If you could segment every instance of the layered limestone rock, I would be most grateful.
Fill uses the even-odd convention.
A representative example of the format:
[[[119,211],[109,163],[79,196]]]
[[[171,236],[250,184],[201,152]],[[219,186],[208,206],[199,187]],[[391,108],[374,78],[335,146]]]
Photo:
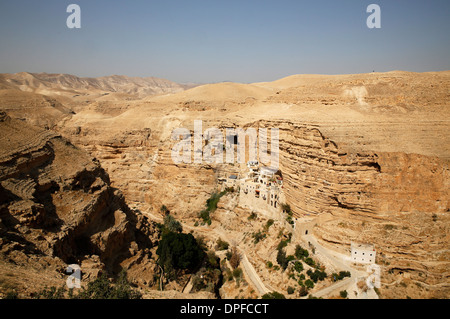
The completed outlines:
[[[150,252],[155,243],[157,232],[151,222],[137,212],[133,211],[126,205],[122,194],[110,186],[109,178],[98,162],[91,159],[85,152],[54,133],[35,128],[20,121],[9,118],[5,113],[0,113],[0,214],[1,252],[2,265],[0,271],[10,268],[18,268],[41,269],[43,260],[48,265],[42,276],[49,278],[49,282],[61,281],[67,264],[78,264],[84,266],[83,273],[96,275],[103,270],[112,275],[124,267],[132,272],[136,267],[140,268],[139,280],[152,284],[155,263]],[[38,284],[31,288],[20,275],[12,280],[28,293],[44,288]]]
[[[227,128],[280,128],[280,167],[283,177],[284,197],[298,219],[296,230],[304,229],[300,219],[308,214],[313,233],[321,244],[347,254],[352,241],[374,244],[377,251],[377,263],[383,265],[382,295],[397,297],[401,294],[424,297],[448,295],[449,181],[448,161],[450,157],[449,141],[449,72],[412,73],[396,72],[334,76],[298,75],[272,82],[248,85],[225,83],[203,86],[176,94],[148,97],[140,101],[122,101],[116,96],[114,102],[108,102],[109,96],[102,96],[89,105],[78,103],[81,96],[73,99],[77,113],[58,124],[58,132],[97,158],[111,178],[111,185],[123,191],[127,202],[155,216],[162,204],[166,205],[177,218],[198,218],[197,213],[204,208],[205,201],[217,187],[217,178],[246,172],[246,164],[175,164],[170,155],[174,143],[171,134],[175,128],[186,128],[193,134],[195,120],[202,120],[204,130],[215,126],[223,131]],[[40,185],[35,181],[14,181],[9,182],[8,187],[33,203],[33,198],[25,195]],[[41,145],[34,161],[45,160],[49,149]],[[36,223],[40,222],[41,207],[35,203]],[[29,149],[27,143],[13,141],[18,149]],[[52,133],[39,131],[35,135]]]

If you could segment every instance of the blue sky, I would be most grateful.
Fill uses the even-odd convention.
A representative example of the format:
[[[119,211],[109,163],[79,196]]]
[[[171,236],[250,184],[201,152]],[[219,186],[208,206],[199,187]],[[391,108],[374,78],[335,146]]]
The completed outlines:
[[[446,0],[338,0],[277,0],[226,0],[193,1],[169,0],[120,0],[0,0],[0,73],[33,72],[66,73],[89,77],[117,74],[132,76],[156,76],[179,82],[217,82],[224,81],[247,82],[270,81],[294,74],[334,74],[400,70],[420,72],[450,70],[450,1]],[[81,6],[81,29],[68,29],[66,8],[71,2]],[[381,29],[368,29],[366,7],[374,2],[381,7]]]

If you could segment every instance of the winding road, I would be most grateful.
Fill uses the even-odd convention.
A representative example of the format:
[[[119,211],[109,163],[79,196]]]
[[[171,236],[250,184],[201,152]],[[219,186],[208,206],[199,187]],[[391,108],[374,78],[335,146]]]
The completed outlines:
[[[351,267],[345,260],[345,256],[321,246],[313,235],[306,235],[301,238],[306,243],[311,243],[315,248],[315,253],[323,256],[329,260],[336,268],[351,272],[351,277],[337,282],[332,285],[317,291],[312,294],[316,297],[326,298],[326,297],[338,295],[340,291],[345,290],[354,285],[359,277],[367,276],[367,274]],[[236,244],[237,249],[241,255],[241,263],[244,274],[247,280],[261,296],[274,290],[273,288],[269,289],[265,284],[249,260],[244,250]],[[183,229],[195,230],[195,231],[215,240],[221,238],[227,242],[234,243],[235,241],[231,239],[222,231],[217,230],[213,228],[208,228],[200,226],[191,226],[185,223],[181,222]],[[146,215],[153,220],[160,222],[163,222],[163,218],[147,212]],[[191,287],[190,281],[182,292],[189,292]],[[372,294],[369,298],[377,298],[377,294]]]

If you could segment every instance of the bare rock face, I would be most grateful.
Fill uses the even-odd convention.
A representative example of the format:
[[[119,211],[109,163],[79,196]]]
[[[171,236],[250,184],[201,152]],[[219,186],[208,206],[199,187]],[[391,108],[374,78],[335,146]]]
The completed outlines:
[[[127,208],[123,198],[114,188],[122,191],[128,203],[155,217],[164,203],[179,220],[195,218],[217,186],[217,177],[245,172],[246,165],[175,164],[171,158],[172,130],[185,127],[192,132],[195,119],[203,121],[203,131],[210,127],[280,128],[280,167],[283,177],[284,196],[296,217],[317,218],[311,231],[321,244],[346,254],[352,241],[375,244],[378,264],[382,266],[382,297],[444,297],[449,295],[448,267],[449,209],[449,102],[450,72],[409,73],[397,72],[327,76],[298,75],[272,82],[251,84],[219,83],[181,92],[137,99],[146,89],[119,91],[119,82],[128,87],[122,78],[102,79],[95,83],[86,80],[52,75],[19,75],[16,81],[23,87],[38,87],[41,80],[50,90],[60,90],[62,83],[73,83],[74,90],[65,90],[64,106],[70,105],[76,114],[53,114],[56,131],[97,159],[105,170],[49,130],[20,131],[21,125],[6,124],[13,122],[0,112],[1,126],[17,129],[15,134],[3,134],[0,160],[1,232],[11,232],[11,226],[21,225],[31,232],[46,230],[42,238],[52,238],[33,246],[59,257],[64,262],[79,258],[87,265],[115,263],[117,247],[124,246],[122,253],[129,257],[119,262],[147,283],[152,281],[139,242],[132,234],[135,225],[147,224]],[[43,124],[37,117],[38,112],[20,117],[20,107],[9,107],[17,117]],[[0,100],[8,101],[16,84],[5,80],[5,91]],[[224,216],[221,221],[240,230],[233,218]],[[99,90],[100,82],[111,89],[107,95]],[[45,110],[51,110],[52,99],[46,99]],[[21,250],[10,248],[10,256]],[[18,241],[15,247],[29,247]],[[236,207],[231,216],[242,208]]]
[[[281,122],[261,121],[252,123],[251,127],[280,127],[280,168],[283,174],[283,184],[286,201],[291,207],[296,217],[304,217],[317,218],[313,233],[322,244],[349,255],[351,242],[361,242],[374,244],[379,254],[377,263],[382,265],[383,279],[387,283],[391,283],[395,289],[382,289],[383,297],[398,298],[405,295],[425,298],[434,297],[441,298],[449,294],[448,286],[442,283],[447,282],[448,256],[448,243],[450,215],[449,161],[438,157],[397,152],[355,152],[337,143],[323,135],[318,125],[309,125],[286,121]],[[406,293],[404,288],[405,282],[411,286]],[[418,289],[411,289],[416,282]]]
[[[4,84],[5,88],[13,88],[28,92],[34,92],[46,95],[65,95],[69,96],[80,95],[87,95],[93,92],[104,95],[115,93],[123,94],[126,96],[135,96],[144,97],[150,95],[183,91],[189,86],[182,85],[168,80],[152,77],[145,78],[131,77],[115,75],[96,78],[83,78],[68,74],[57,74],[20,72],[16,74],[0,74],[0,83]]]
[[[147,265],[148,278],[153,274],[150,250],[153,246],[156,232],[153,224],[140,214],[132,210],[126,205],[122,194],[110,186],[109,177],[97,162],[93,160],[84,152],[54,133],[35,128],[20,121],[9,118],[5,113],[0,113],[0,179],[1,259],[9,264],[32,267],[43,259],[51,263],[56,279],[62,276],[57,272],[63,270],[67,264],[78,264],[85,267],[85,272],[94,276],[103,270],[113,274],[123,268],[133,268],[130,259],[141,258],[140,266]]]

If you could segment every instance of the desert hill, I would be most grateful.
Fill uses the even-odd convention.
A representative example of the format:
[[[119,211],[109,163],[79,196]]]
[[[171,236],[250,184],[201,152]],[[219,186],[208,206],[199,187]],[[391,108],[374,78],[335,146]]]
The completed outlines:
[[[300,225],[305,218],[315,220],[312,232],[320,244],[344,254],[348,253],[351,242],[367,242],[375,245],[383,271],[384,285],[380,293],[386,298],[404,296],[437,297],[448,296],[449,183],[450,137],[450,71],[419,73],[394,71],[384,73],[336,75],[294,75],[271,82],[244,84],[227,82],[200,86],[188,89],[167,83],[154,84],[151,79],[108,77],[91,80],[67,76],[39,74],[3,75],[0,79],[0,109],[7,109],[11,117],[49,129],[40,112],[52,123],[51,130],[39,131],[62,136],[97,159],[111,179],[111,186],[123,192],[126,205],[138,209],[150,219],[160,215],[160,207],[165,204],[177,218],[194,229],[200,213],[209,197],[219,188],[218,179],[233,174],[243,176],[246,172],[246,164],[175,164],[171,157],[173,129],[186,128],[193,132],[194,120],[202,120],[203,128],[278,128],[280,132],[280,165],[286,202],[292,209],[293,215]],[[234,229],[238,235],[232,239],[239,243],[247,243],[252,229],[246,218],[251,212],[239,206],[234,194],[213,217],[212,225],[202,235],[216,231],[225,234]],[[275,261],[278,239],[266,239],[258,250],[250,243],[243,246],[260,274],[266,274],[266,260]],[[281,289],[284,280],[274,280],[270,284]],[[26,139],[10,143],[26,148]],[[237,231],[248,227],[244,235]],[[25,111],[32,104],[35,111]]]
[[[111,93],[120,93],[144,97],[149,95],[182,91],[188,87],[168,80],[152,77],[143,78],[137,77],[131,77],[116,75],[93,78],[78,77],[70,74],[57,74],[20,72],[16,74],[0,74],[0,83],[8,88],[16,88],[23,91],[32,92],[48,95],[64,95],[71,96],[79,94],[91,94],[96,93],[100,94]]]

